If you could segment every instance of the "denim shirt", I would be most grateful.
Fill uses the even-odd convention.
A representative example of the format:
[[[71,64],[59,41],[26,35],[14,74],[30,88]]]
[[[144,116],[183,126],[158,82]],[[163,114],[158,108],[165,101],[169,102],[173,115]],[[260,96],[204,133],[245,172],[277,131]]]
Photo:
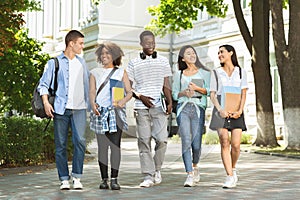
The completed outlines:
[[[63,54],[65,53],[62,53],[58,56],[57,56],[59,63],[59,67],[57,80],[58,86],[55,97],[54,106],[54,110],[56,114],[58,114],[63,115],[66,109],[66,107],[68,99],[69,77],[69,59]],[[41,96],[47,94],[48,94],[48,90],[50,86],[53,90],[54,88],[55,63],[53,59],[52,59],[50,60],[49,60],[45,68],[38,87],[38,90]],[[88,109],[90,108],[89,101],[89,71],[85,62],[84,59],[76,55],[76,57],[81,63],[83,67],[84,83],[84,96],[87,110]],[[52,77],[53,78],[52,83],[51,81]]]
[[[174,100],[178,100],[178,104],[180,105],[177,111],[177,117],[187,103],[192,103],[196,105],[197,111],[198,116],[200,116],[200,111],[198,107],[200,107],[204,109],[205,110],[207,106],[207,97],[209,96],[210,92],[210,87],[209,89],[210,83],[210,71],[203,70],[201,67],[196,74],[192,76],[186,76],[182,74],[181,81],[180,78],[180,71],[177,71],[175,75],[174,76],[172,87],[172,96]],[[199,78],[204,80],[204,87],[207,91],[207,95],[202,95],[202,99],[196,98],[189,98],[185,96],[178,98],[178,93],[188,88],[188,86],[192,78]],[[181,89],[180,86],[180,81],[181,83]]]

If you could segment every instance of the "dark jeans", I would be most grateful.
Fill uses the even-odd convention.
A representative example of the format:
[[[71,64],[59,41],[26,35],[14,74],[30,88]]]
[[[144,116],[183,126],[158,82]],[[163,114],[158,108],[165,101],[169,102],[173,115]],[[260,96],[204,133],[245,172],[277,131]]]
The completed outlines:
[[[98,148],[98,160],[100,168],[101,178],[103,179],[107,179],[108,177],[108,150],[110,146],[111,154],[110,160],[111,164],[111,178],[115,178],[118,177],[120,163],[121,157],[121,151],[120,146],[122,133],[122,129],[120,129],[118,125],[117,128],[117,132],[113,133],[106,132],[108,133],[104,134],[96,134],[97,138]]]

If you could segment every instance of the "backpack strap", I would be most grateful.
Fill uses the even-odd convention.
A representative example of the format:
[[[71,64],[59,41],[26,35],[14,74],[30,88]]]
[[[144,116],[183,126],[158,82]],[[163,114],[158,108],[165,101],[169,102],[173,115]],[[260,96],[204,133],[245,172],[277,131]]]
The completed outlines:
[[[59,67],[59,63],[58,58],[55,57],[51,59],[55,60],[54,61],[55,65],[55,69],[54,82],[54,88],[53,90],[50,88],[49,91],[51,94],[51,95],[55,95],[58,85],[57,78]],[[50,87],[51,86],[52,84],[52,80],[54,79],[51,79]]]

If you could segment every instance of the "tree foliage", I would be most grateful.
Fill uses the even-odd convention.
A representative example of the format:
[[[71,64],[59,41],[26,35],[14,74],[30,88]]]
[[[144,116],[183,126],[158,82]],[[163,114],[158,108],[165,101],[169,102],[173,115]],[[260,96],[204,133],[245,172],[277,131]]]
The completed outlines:
[[[35,85],[42,73],[45,65],[50,55],[41,53],[43,44],[38,42],[34,39],[28,37],[28,30],[22,28],[15,36],[14,38],[16,42],[9,48],[4,50],[4,56],[0,57],[0,61],[1,65],[0,72],[1,76],[0,77],[0,92],[0,112],[7,111],[16,110],[21,113],[29,113],[31,109],[31,105],[30,102]]]
[[[25,23],[23,19],[23,14],[20,12],[35,10],[39,10],[40,8],[40,3],[37,2],[33,0],[1,0],[0,3],[0,46],[0,56],[3,56],[3,51],[4,53],[5,49],[10,48],[14,43],[16,41],[14,36],[20,29],[24,23]]]
[[[211,15],[221,17],[225,17],[225,14],[228,8],[228,5],[224,3],[224,0],[161,0],[159,5],[153,6],[148,7],[148,12],[154,17],[146,28],[151,30],[155,33],[162,36],[173,32],[178,33],[183,30],[193,28],[193,21],[197,20],[199,10],[203,11],[205,9]]]

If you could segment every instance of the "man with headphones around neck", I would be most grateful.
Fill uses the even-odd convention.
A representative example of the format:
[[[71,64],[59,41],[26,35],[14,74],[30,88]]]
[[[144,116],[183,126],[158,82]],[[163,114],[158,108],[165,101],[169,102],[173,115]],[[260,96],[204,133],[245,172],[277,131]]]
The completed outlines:
[[[143,50],[138,57],[131,60],[128,65],[127,70],[129,79],[134,89],[133,96],[136,98],[134,108],[136,115],[136,126],[139,152],[141,171],[144,177],[143,181],[140,185],[140,187],[149,187],[161,183],[162,179],[161,174],[161,169],[164,159],[167,146],[168,134],[167,128],[168,120],[168,116],[172,111],[172,106],[171,87],[169,81],[169,76],[172,76],[171,68],[168,59],[158,54],[155,50],[155,35],[150,31],[143,31],[140,35],[140,44]],[[160,98],[161,98],[161,91],[163,91],[167,102],[167,114],[163,111]],[[152,137],[155,141],[154,155],[152,152],[151,145]]]

